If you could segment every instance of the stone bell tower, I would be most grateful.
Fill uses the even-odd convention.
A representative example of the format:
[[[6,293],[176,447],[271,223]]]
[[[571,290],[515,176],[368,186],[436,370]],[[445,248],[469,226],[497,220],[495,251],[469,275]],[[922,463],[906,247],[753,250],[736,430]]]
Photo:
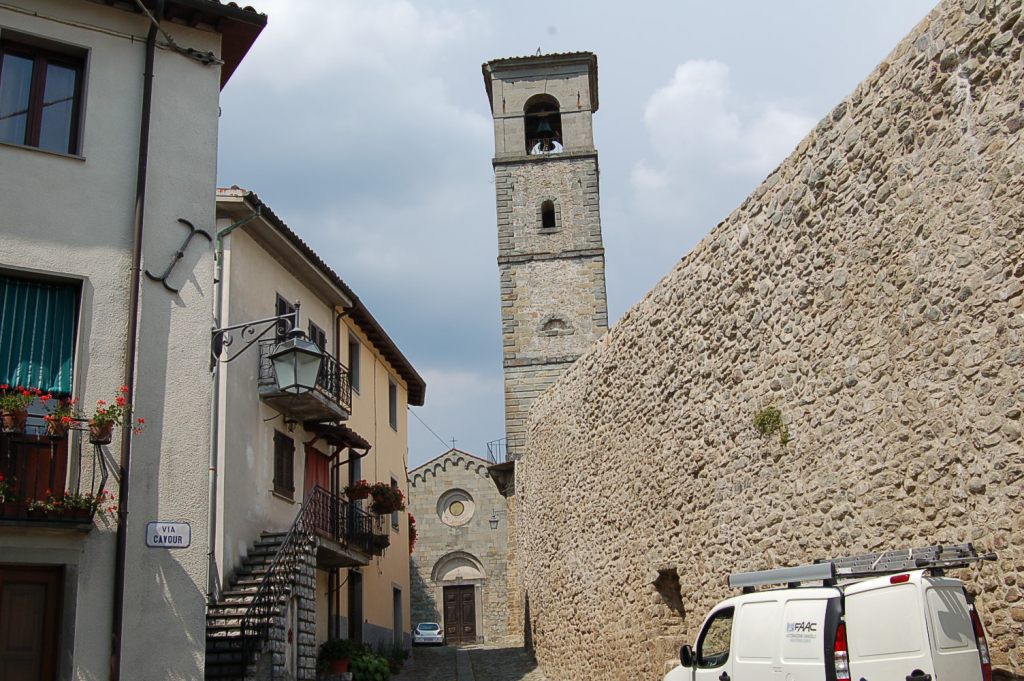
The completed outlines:
[[[608,327],[604,256],[599,207],[599,169],[592,128],[592,114],[598,110],[597,59],[593,53],[580,52],[493,60],[483,65],[483,75],[494,121],[495,149],[493,164],[496,185],[505,395],[505,427],[510,458],[522,457],[527,413],[534,399],[559,377]]]

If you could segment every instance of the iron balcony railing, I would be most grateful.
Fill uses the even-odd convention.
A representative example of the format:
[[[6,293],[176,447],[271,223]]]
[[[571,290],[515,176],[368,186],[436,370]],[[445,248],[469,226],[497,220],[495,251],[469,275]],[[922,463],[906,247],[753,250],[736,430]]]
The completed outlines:
[[[61,437],[46,436],[41,419],[32,418],[25,433],[0,432],[0,521],[30,521],[34,522],[91,524],[95,512],[114,512],[113,500],[105,489],[109,470],[100,445],[90,443],[87,432],[72,431]]]
[[[347,414],[351,414],[352,404],[352,390],[349,370],[334,357],[325,353],[321,368],[316,381],[315,392],[339,406]],[[270,390],[278,384],[270,356],[279,342],[274,339],[259,341],[259,375],[258,380],[261,390]]]
[[[488,459],[495,464],[499,464],[519,459],[524,450],[524,443],[523,438],[517,437],[505,437],[487,443]]]
[[[383,516],[369,513],[358,506],[358,504],[333,494],[321,487],[314,487],[309,496],[307,513],[312,530],[349,548],[368,554],[378,554],[389,545],[390,535]]]

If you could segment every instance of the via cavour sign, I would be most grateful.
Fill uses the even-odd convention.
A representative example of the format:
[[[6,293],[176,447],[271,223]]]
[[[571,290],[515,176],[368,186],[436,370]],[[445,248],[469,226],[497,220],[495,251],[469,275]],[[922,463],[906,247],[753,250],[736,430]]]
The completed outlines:
[[[191,528],[188,523],[180,522],[170,522],[154,521],[146,524],[146,546],[153,548],[186,548],[190,546],[191,540]]]

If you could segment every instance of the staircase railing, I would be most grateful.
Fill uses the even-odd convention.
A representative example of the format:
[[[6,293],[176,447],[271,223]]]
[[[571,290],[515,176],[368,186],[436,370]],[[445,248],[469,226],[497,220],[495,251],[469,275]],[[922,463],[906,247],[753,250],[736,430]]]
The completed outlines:
[[[278,616],[293,586],[296,569],[313,540],[314,523],[312,509],[316,508],[317,490],[327,493],[321,488],[314,488],[313,494],[308,495],[280,547],[242,619],[241,628],[243,651],[243,676],[247,676],[248,666],[268,642],[274,618]]]

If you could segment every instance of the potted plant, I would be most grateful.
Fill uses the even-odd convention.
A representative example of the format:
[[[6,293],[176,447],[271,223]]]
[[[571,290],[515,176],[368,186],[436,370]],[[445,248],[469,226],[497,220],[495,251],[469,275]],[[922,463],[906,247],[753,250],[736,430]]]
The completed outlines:
[[[23,433],[28,415],[28,406],[38,397],[42,395],[42,391],[36,388],[26,388],[19,385],[13,388],[3,383],[0,387],[0,412],[2,412],[2,431],[10,433]]]
[[[363,651],[363,645],[348,639],[330,639],[321,644],[318,655],[318,661],[321,671],[333,674],[348,673],[352,657]]]
[[[62,501],[63,510],[62,515],[64,519],[78,521],[90,521],[97,511],[107,513],[116,508],[112,503],[114,499],[113,495],[102,488],[99,492],[95,493],[90,492],[82,493],[66,491]]]
[[[97,400],[96,409],[88,421],[90,433],[90,442],[94,444],[109,444],[112,440],[112,433],[114,425],[126,425],[131,424],[132,406],[127,402],[128,386],[121,386],[113,404],[109,404],[104,400]],[[144,418],[137,418],[133,430],[137,434],[142,431],[145,423]]]
[[[52,491],[48,489],[44,491],[45,497],[40,499],[29,500],[27,506],[28,517],[37,519],[60,515],[63,509],[62,499],[58,499],[52,495]]]
[[[4,475],[0,472],[0,516],[5,517],[14,517],[20,514],[21,508],[14,490],[14,484],[17,480],[8,481]]]
[[[50,413],[46,414],[43,418],[46,423],[47,433],[52,438],[61,439],[66,437],[68,431],[79,416],[76,405],[78,401],[73,398],[59,399],[56,405]],[[52,398],[48,394],[40,397],[41,401],[45,402]]]
[[[418,531],[415,518],[410,512],[408,515],[409,543],[409,550],[410,554],[413,552],[415,544],[418,538]]]
[[[382,515],[399,511],[405,510],[405,504],[404,495],[401,490],[387,483],[381,482],[377,482],[370,486],[370,495],[373,499],[371,506],[371,510],[375,513]]]
[[[365,480],[358,480],[358,481],[344,488],[344,495],[351,501],[363,500],[369,497],[371,488],[370,484]]]

